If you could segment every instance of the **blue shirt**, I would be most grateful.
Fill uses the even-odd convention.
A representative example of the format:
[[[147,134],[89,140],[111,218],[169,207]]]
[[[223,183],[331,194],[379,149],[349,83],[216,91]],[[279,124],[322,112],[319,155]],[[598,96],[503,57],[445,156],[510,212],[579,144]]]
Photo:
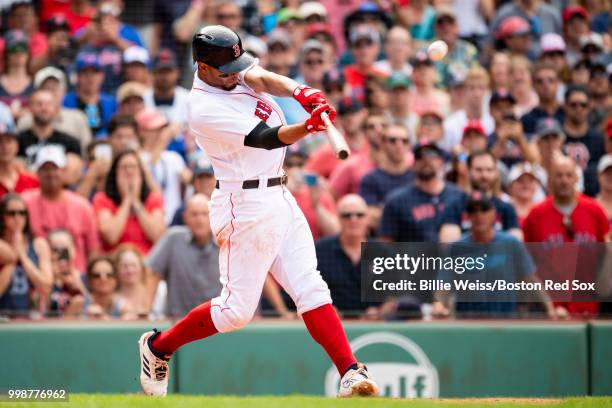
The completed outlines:
[[[408,170],[402,174],[398,175],[391,174],[377,168],[365,175],[360,182],[359,193],[364,199],[368,205],[377,205],[383,203],[388,195],[396,189],[407,186],[414,181],[414,173],[410,170]]]
[[[104,93],[100,94],[99,100],[98,104],[86,104],[79,99],[75,91],[65,94],[64,103],[64,107],[78,109],[84,112],[92,132],[96,138],[105,137],[107,134],[107,127],[110,120],[117,110],[117,106],[115,98],[112,96]]]
[[[536,127],[539,120],[542,119],[551,117],[548,113],[538,106],[532,109],[532,110],[521,117],[521,121],[523,126],[523,130],[528,140],[530,140],[534,135],[536,131]],[[563,123],[564,117],[564,113],[563,108],[559,107],[553,116],[559,123]]]
[[[12,273],[10,281],[5,291],[0,297],[0,313],[5,312],[15,315],[24,315],[28,314],[30,303],[29,293],[33,286],[28,277],[20,261],[15,266]],[[38,257],[31,241],[28,247],[28,256],[34,264],[38,265]]]
[[[394,242],[437,242],[440,223],[442,214],[447,204],[459,198],[464,193],[453,184],[447,182],[439,195],[431,195],[417,188],[414,184],[397,190],[390,194],[385,204],[379,229],[379,235],[391,238]]]
[[[466,205],[468,200],[468,195],[462,192],[461,195],[447,206],[442,217],[442,224],[452,224],[460,226],[462,233],[466,233],[470,229],[471,225],[466,209]],[[517,215],[515,209],[511,204],[507,203],[496,197],[492,197],[492,201],[497,213],[497,220],[495,226],[496,231],[505,231],[516,228],[519,228]]]

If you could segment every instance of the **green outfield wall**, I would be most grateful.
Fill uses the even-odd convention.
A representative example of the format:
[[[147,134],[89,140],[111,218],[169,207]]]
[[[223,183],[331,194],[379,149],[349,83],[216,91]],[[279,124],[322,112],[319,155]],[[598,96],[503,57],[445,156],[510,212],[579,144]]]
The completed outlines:
[[[387,395],[401,397],[566,396],[581,395],[612,395],[612,322],[554,324],[522,323],[449,323],[394,323],[374,324],[346,323],[347,334],[358,358],[366,363]],[[241,331],[217,336],[185,346],[174,356],[171,367],[170,391],[195,394],[333,394],[337,389],[337,374],[326,356],[300,323],[255,323]],[[137,341],[141,333],[151,327],[145,324],[96,324],[88,323],[46,323],[8,324],[0,325],[0,342],[4,359],[0,377],[0,388],[63,388],[73,392],[125,393],[139,391]]]

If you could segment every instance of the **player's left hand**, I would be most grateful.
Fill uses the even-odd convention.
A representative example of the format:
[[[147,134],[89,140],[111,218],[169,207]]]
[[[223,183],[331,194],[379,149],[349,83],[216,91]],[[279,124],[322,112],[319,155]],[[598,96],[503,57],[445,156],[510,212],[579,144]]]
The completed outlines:
[[[303,85],[296,88],[293,92],[293,96],[302,106],[308,113],[312,114],[313,110],[319,106],[328,104],[328,103],[322,91],[318,89],[313,88]]]
[[[325,104],[317,107],[311,112],[311,117],[306,120],[305,124],[306,128],[310,133],[314,133],[325,130],[326,126],[321,117],[321,113],[327,112],[329,118],[332,123],[335,118],[336,114],[335,110],[330,104]]]

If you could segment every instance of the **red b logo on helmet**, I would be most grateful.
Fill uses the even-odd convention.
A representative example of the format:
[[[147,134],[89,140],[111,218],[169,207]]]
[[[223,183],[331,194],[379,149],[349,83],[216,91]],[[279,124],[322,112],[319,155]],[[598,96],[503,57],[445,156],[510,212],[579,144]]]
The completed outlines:
[[[234,44],[236,45],[233,45],[234,54],[236,58],[240,56],[240,48],[238,44]]]

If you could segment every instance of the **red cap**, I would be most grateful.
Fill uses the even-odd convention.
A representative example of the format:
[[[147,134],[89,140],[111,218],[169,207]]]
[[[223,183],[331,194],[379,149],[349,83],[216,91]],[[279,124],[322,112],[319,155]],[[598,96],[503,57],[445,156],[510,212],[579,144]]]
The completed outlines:
[[[512,16],[503,20],[500,25],[497,32],[496,37],[499,39],[503,39],[509,36],[514,35],[526,34],[531,32],[531,27],[528,21],[521,17],[517,16]]]
[[[486,133],[484,128],[480,121],[481,120],[473,119],[469,119],[463,131],[463,135],[470,131],[475,131],[479,133],[484,136],[486,136]]]
[[[576,5],[571,5],[567,7],[566,7],[563,12],[563,20],[564,24],[567,24],[570,19],[578,15],[588,20],[589,19],[589,15],[586,9],[580,6]]]
[[[310,23],[307,27],[307,33],[306,37],[309,38],[317,34],[322,33],[333,37],[331,31],[330,27],[327,23],[319,22],[313,22],[315,23]]]

